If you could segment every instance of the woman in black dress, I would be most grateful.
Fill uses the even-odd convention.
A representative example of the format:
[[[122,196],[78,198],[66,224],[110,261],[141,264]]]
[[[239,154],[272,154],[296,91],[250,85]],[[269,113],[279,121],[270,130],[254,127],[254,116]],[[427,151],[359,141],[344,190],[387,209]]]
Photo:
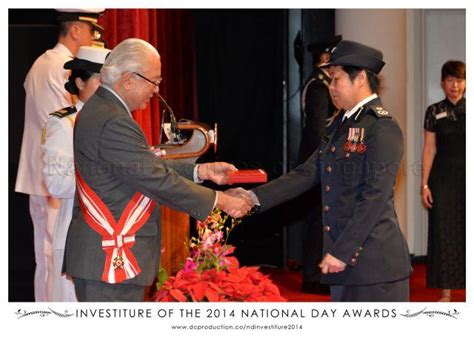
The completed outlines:
[[[466,249],[465,226],[466,178],[465,155],[466,148],[465,129],[466,118],[465,92],[465,64],[460,61],[447,61],[442,68],[441,85],[446,96],[444,100],[429,106],[426,111],[424,129],[424,138],[422,182],[421,190],[422,202],[429,212],[428,256],[427,273],[427,288],[442,288],[441,301],[451,301],[451,289],[465,289],[465,261]]]

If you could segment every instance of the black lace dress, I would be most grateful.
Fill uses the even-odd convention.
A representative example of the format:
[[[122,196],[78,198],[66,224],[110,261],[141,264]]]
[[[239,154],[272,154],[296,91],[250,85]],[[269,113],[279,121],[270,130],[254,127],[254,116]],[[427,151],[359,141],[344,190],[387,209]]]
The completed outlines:
[[[436,144],[437,150],[428,182],[433,196],[433,207],[429,212],[428,258],[427,271],[427,287],[432,288],[455,289],[465,288],[466,252],[466,156],[466,118],[465,114],[466,108],[465,98],[461,99],[455,106],[447,99],[427,107],[424,129],[436,133]]]

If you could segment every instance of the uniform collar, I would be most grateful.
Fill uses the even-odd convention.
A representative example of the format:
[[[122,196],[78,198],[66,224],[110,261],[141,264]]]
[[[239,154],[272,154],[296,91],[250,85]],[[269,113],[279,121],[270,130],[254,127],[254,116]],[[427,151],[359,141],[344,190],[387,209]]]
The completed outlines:
[[[74,58],[74,56],[72,52],[63,44],[59,42],[58,42],[54,48],[53,49],[72,58]]]
[[[465,103],[465,98],[464,96],[455,104],[453,104],[446,96],[445,98],[445,102],[449,105],[453,107],[456,107],[464,103]]]
[[[82,101],[78,99],[76,104],[75,105],[77,112],[81,111],[83,107],[84,103],[83,101],[82,103]]]
[[[362,100],[358,103],[350,110],[345,112],[344,115],[344,119],[348,119],[358,111],[362,106],[378,97],[378,95],[374,93],[374,94],[371,95]]]

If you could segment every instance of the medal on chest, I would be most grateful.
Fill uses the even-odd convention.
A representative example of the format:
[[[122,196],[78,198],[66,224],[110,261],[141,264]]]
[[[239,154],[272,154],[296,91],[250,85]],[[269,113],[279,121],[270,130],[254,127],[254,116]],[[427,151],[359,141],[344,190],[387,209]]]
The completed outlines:
[[[347,139],[343,147],[344,151],[348,153],[353,153],[357,152],[361,154],[365,153],[367,149],[366,145],[364,143],[364,135],[365,131],[364,128],[349,128]]]
[[[364,143],[364,135],[365,131],[364,128],[360,128],[360,138],[357,147],[357,152],[361,154],[363,154],[366,152],[367,148],[365,144]]]
[[[343,147],[344,152],[350,152],[351,148],[351,144],[352,144],[351,140],[353,131],[354,128],[349,128],[349,130],[348,134],[347,139]]]

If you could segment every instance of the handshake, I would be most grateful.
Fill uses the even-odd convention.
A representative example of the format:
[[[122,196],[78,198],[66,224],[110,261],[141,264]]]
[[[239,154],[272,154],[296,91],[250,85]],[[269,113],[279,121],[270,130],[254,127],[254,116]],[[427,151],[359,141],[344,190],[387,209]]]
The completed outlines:
[[[249,213],[258,201],[258,200],[255,194],[242,188],[235,188],[233,189],[229,189],[223,192],[217,192],[218,196],[216,206],[217,207],[225,212],[229,215],[236,218],[240,218],[244,216]]]
[[[217,201],[215,206],[225,212],[232,217],[240,218],[249,213],[256,204],[258,204],[258,200],[255,194],[242,188],[236,188],[232,189],[229,189],[225,191],[217,191]],[[199,164],[197,172],[199,180],[210,180],[219,185],[227,184],[228,180],[228,175],[229,173],[237,170],[237,168],[231,164],[223,162],[211,163]]]

